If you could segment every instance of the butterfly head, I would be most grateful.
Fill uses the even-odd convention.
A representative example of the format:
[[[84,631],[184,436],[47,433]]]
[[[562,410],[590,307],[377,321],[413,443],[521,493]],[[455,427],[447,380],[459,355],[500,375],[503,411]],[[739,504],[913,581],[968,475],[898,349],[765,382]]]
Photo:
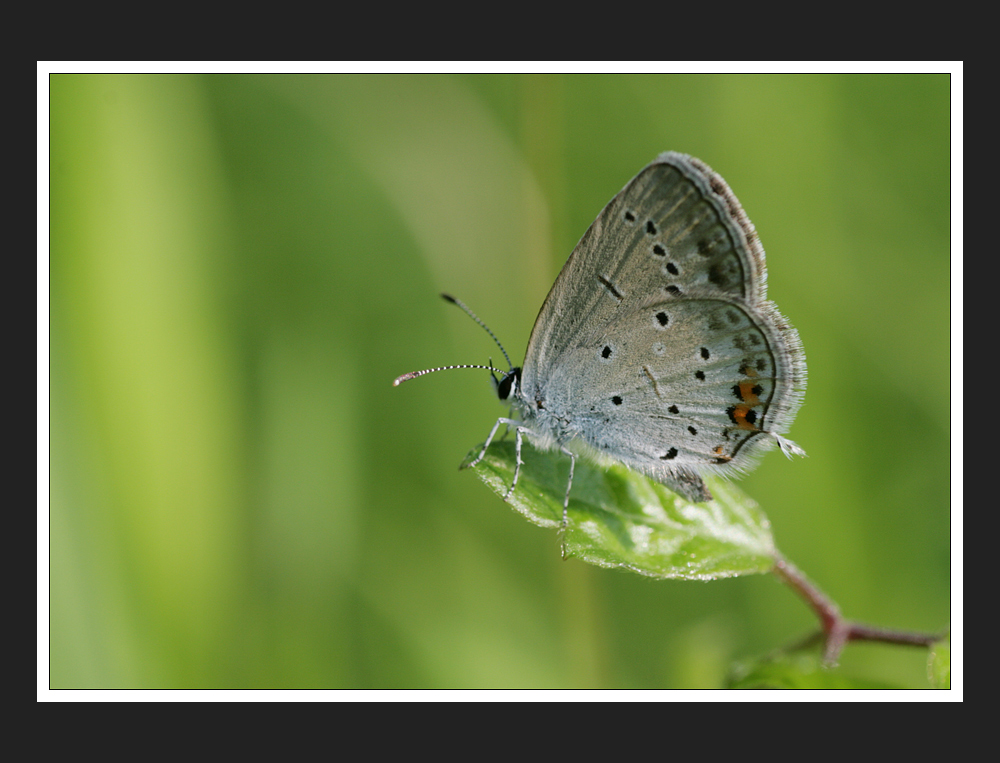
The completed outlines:
[[[513,403],[518,396],[521,378],[521,367],[516,367],[507,372],[503,372],[499,379],[491,370],[491,376],[495,391],[500,401],[506,403]]]

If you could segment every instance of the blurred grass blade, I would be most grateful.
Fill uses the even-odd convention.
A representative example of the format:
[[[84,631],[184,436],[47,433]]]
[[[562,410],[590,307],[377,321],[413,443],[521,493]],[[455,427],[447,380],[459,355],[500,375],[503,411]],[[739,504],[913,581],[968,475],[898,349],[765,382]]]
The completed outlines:
[[[622,567],[651,577],[704,580],[770,571],[775,551],[768,520],[755,503],[731,483],[711,479],[709,486],[716,499],[709,503],[691,504],[660,484],[622,466],[604,468],[578,458],[570,499],[565,543],[567,555],[604,567]],[[537,451],[525,440],[522,452],[522,466],[517,488],[509,499],[510,505],[535,524],[551,528],[559,528],[570,460],[562,454]],[[515,462],[513,441],[494,442],[474,471],[502,498],[512,481]],[[477,447],[466,460],[466,464],[479,452]]]

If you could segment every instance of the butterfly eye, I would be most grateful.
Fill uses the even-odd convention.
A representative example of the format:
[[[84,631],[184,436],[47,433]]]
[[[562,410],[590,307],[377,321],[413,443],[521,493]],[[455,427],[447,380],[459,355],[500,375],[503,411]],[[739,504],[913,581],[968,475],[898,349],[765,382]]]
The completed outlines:
[[[511,399],[516,395],[517,387],[521,374],[521,368],[514,368],[501,379],[497,387],[497,392],[498,398],[502,401],[506,401]]]

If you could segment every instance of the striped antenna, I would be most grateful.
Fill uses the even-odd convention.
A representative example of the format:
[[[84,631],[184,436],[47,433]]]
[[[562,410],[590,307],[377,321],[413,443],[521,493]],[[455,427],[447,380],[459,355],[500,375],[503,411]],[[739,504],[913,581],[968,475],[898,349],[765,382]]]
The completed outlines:
[[[465,364],[461,365],[454,365],[411,372],[400,376],[394,380],[393,386],[397,386],[403,382],[416,378],[423,375],[438,371],[445,370],[465,368],[484,369],[497,372],[503,375],[509,373],[493,367],[489,365],[476,365]]]
[[[503,346],[498,339],[485,323],[462,302],[456,298],[443,292],[441,297],[459,307],[464,311],[491,336],[502,352],[511,370],[514,368],[507,353]]]
[[[491,365],[463,364],[434,368],[411,372],[400,376],[394,380],[393,386],[397,386],[403,382],[437,371],[465,368],[482,369],[497,373],[504,377],[508,376],[514,369],[506,351],[497,338],[484,322],[479,319],[465,304],[453,296],[442,293],[442,298],[458,306],[465,312],[491,336],[501,350],[511,370],[505,371],[496,368]],[[494,383],[500,383],[494,376]]]

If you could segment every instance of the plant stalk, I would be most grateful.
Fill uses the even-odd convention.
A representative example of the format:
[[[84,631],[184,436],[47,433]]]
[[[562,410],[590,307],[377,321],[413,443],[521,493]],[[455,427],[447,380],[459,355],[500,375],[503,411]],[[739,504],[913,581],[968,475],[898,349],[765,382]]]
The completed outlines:
[[[777,555],[773,570],[780,580],[787,584],[807,602],[819,618],[825,641],[823,653],[823,664],[828,667],[835,666],[842,650],[848,641],[876,641],[901,645],[928,647],[942,638],[942,634],[931,634],[888,629],[852,622],[843,617],[838,606],[812,583],[798,568],[782,556]],[[803,643],[813,642],[812,637]]]

